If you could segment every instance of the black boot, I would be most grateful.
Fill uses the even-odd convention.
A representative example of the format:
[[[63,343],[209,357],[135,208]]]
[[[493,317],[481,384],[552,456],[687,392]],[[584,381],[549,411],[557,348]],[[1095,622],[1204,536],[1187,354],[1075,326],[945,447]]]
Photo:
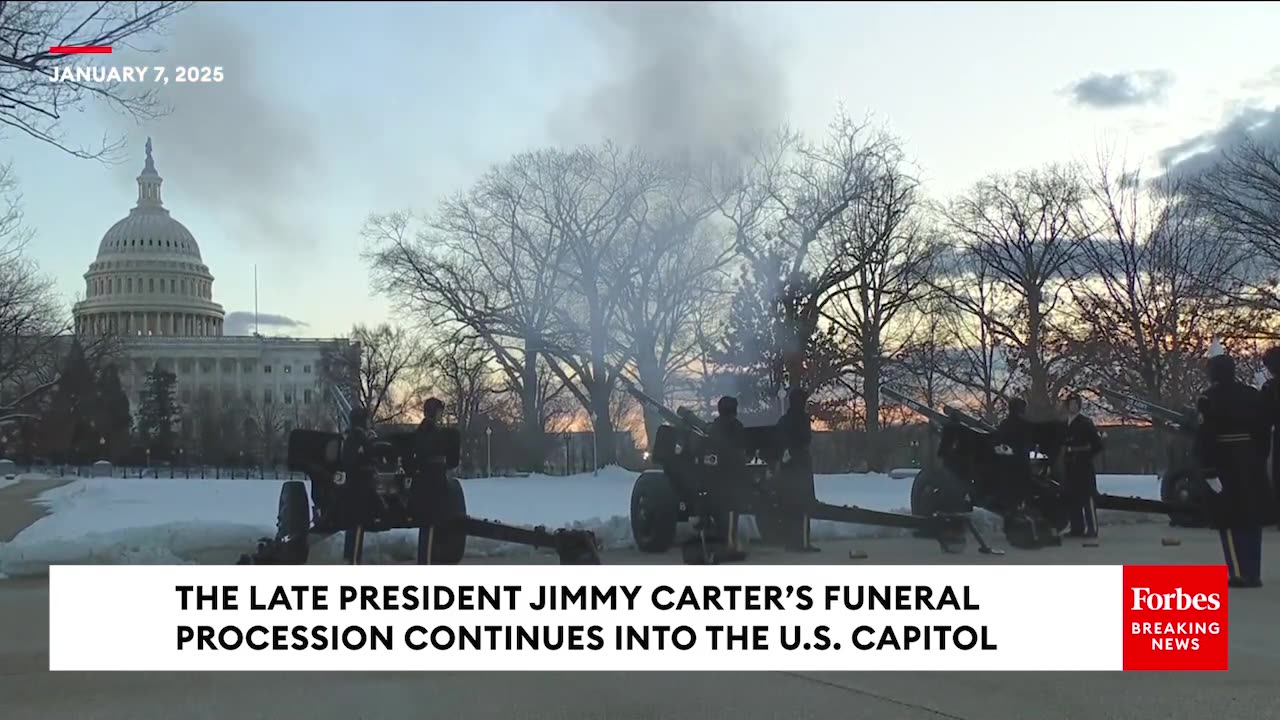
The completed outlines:
[[[1262,582],[1260,578],[1229,577],[1228,584],[1230,588],[1262,588]]]

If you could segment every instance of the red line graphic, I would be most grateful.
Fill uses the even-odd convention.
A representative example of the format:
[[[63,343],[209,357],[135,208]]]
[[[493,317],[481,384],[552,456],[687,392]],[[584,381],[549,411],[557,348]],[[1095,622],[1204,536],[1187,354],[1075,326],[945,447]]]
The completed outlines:
[[[50,48],[50,53],[55,54],[111,54],[113,49],[109,46],[54,46]]]

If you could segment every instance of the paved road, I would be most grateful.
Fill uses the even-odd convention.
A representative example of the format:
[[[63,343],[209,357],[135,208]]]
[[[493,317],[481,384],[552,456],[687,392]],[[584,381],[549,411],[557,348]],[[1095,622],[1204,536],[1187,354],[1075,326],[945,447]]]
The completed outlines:
[[[1268,588],[1234,592],[1231,604],[1232,670],[1226,673],[1168,674],[1033,673],[865,673],[793,674],[771,673],[514,673],[494,674],[364,673],[47,673],[47,582],[37,579],[0,581],[0,718],[169,720],[178,718],[355,720],[365,718],[500,718],[507,720],[607,718],[611,720],[685,717],[751,719],[827,718],[1013,720],[1117,720],[1176,719],[1251,720],[1280,717],[1280,549],[1280,532],[1267,535]],[[926,541],[901,539],[826,544],[823,553],[799,556],[757,551],[750,563],[837,563],[856,573],[859,564],[982,563],[1219,563],[1217,537],[1205,531],[1176,531],[1157,525],[1110,527],[1100,548],[1077,545],[1037,552],[1013,552],[1002,558],[941,555]],[[621,553],[605,558],[610,564],[678,560]],[[1181,537],[1181,547],[1162,547],[1162,536]],[[849,560],[850,549],[866,550],[867,560]]]
[[[29,478],[0,488],[0,542],[9,542],[23,530],[49,513],[47,509],[32,502],[44,492],[71,482],[75,477],[63,478]]]

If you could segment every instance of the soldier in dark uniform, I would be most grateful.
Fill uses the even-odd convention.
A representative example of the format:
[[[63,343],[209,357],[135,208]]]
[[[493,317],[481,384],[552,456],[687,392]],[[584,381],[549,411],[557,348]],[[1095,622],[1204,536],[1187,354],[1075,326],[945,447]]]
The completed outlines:
[[[996,427],[996,440],[1010,449],[1011,453],[1006,466],[1010,469],[1009,476],[1012,483],[1006,490],[1015,494],[1022,493],[1028,490],[1031,479],[1031,428],[1026,417],[1027,404],[1023,398],[1013,398],[1008,401],[1007,417]]]
[[[787,549],[794,551],[819,551],[810,541],[810,525],[809,510],[816,501],[811,453],[811,422],[807,407],[808,395],[803,389],[793,388],[788,395],[788,408],[779,420],[776,427],[783,447],[779,470],[783,496],[792,509],[790,514],[798,518],[795,534]]]
[[[352,409],[349,414],[349,425],[344,437],[342,448],[342,464],[346,473],[356,479],[362,479],[373,466],[373,442],[374,436],[369,426],[368,412],[363,408],[358,407]]]
[[[1070,519],[1070,536],[1095,538],[1098,534],[1097,516],[1095,500],[1097,493],[1097,478],[1093,460],[1103,449],[1101,438],[1092,420],[1081,414],[1082,401],[1079,395],[1073,394],[1067,398],[1066,406],[1068,417],[1065,441],[1065,470],[1066,490],[1072,502],[1072,511]]]
[[[357,503],[370,502],[369,498],[376,478],[376,470],[374,466],[373,433],[369,426],[368,412],[363,408],[357,407],[349,411],[348,426],[343,439],[341,457],[341,464],[350,484],[354,487],[362,489],[354,497]],[[355,528],[344,533],[344,559],[349,562],[358,563],[363,545],[363,528]],[[355,515],[360,517],[363,508],[358,506],[355,510]]]
[[[1269,466],[1272,494],[1278,503],[1275,512],[1280,523],[1280,347],[1272,347],[1263,354],[1263,362],[1270,376],[1262,388],[1263,399],[1268,412],[1268,423],[1271,429],[1269,448]]]
[[[1274,504],[1266,472],[1269,428],[1262,395],[1257,389],[1239,382],[1235,374],[1235,363],[1229,355],[1222,354],[1210,358],[1208,365],[1210,387],[1198,398],[1199,423],[1196,440],[1197,454],[1203,468],[1215,470],[1220,489],[1211,499],[1211,524],[1219,531],[1232,587],[1261,587],[1262,526],[1274,520]]]
[[[444,402],[432,396],[423,403],[423,418],[416,429],[413,444],[413,461],[408,469],[415,477],[415,481],[425,479],[431,480],[444,478],[447,461],[445,450],[439,433],[440,425],[444,410]]]
[[[413,478],[410,494],[410,506],[413,516],[421,519],[426,530],[425,539],[420,535],[420,556],[430,563],[437,526],[446,521],[449,508],[441,500],[447,493],[449,459],[446,444],[441,432],[441,422],[445,406],[439,398],[431,397],[424,402],[422,419],[415,431],[412,462],[406,469]]]
[[[709,441],[716,457],[716,475],[721,487],[715,495],[725,498],[732,506],[733,496],[731,488],[735,483],[744,481],[746,472],[745,427],[737,418],[738,402],[735,397],[725,396],[720,398],[717,404],[718,415],[711,424]],[[745,559],[745,554],[738,545],[738,514],[731,510],[717,512],[717,516],[726,518],[723,540],[727,549],[727,560]]]

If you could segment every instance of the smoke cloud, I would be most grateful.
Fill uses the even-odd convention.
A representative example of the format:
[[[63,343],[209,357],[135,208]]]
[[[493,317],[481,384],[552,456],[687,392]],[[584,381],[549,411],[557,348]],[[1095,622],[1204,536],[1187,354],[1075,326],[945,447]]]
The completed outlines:
[[[636,144],[656,152],[684,156],[717,153],[739,154],[760,132],[771,130],[784,120],[786,103],[785,75],[777,52],[758,39],[758,33],[747,33],[730,14],[732,6],[702,2],[680,3],[656,2],[627,4],[595,3],[567,6],[605,51],[610,70],[606,79],[583,98],[565,105],[552,119],[552,134],[566,142],[593,142],[606,137],[623,144]]]
[[[158,98],[171,111],[140,130],[126,117],[112,116],[119,130],[132,136],[129,162],[122,168],[133,176],[141,163],[141,138],[149,134],[154,140],[157,170],[187,192],[199,197],[203,206],[218,211],[228,224],[227,235],[246,247],[268,245],[301,248],[315,236],[298,225],[307,214],[302,206],[316,179],[322,177],[320,144],[311,119],[265,87],[273,64],[245,31],[216,14],[198,6],[180,16],[162,54],[124,53],[112,64],[163,65],[171,81],[157,87]],[[221,66],[225,78],[220,82],[178,83],[174,81],[177,67]]]

